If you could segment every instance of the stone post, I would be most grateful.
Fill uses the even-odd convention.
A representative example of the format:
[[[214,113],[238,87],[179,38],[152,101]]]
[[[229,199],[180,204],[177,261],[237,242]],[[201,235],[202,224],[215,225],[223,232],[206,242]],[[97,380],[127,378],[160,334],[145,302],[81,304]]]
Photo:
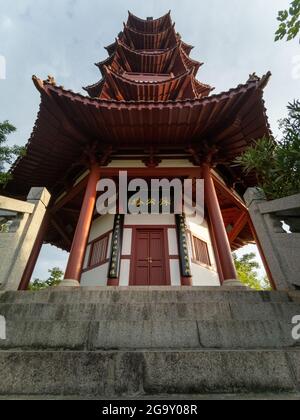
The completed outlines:
[[[277,290],[294,290],[296,285],[300,285],[300,280],[299,276],[300,264],[299,258],[300,252],[300,234],[289,234],[283,229],[282,222],[286,219],[280,213],[280,208],[284,204],[284,209],[291,200],[295,201],[295,196],[272,201],[267,201],[263,192],[257,188],[249,188],[245,193],[244,198],[249,210],[249,213],[269,267]],[[300,207],[300,194],[299,196],[299,209]]]
[[[0,196],[0,217],[6,214],[7,219],[11,220],[0,234],[0,290],[18,290],[24,271],[33,249],[41,227],[51,197],[49,192],[44,188],[32,188],[27,198],[27,202]]]

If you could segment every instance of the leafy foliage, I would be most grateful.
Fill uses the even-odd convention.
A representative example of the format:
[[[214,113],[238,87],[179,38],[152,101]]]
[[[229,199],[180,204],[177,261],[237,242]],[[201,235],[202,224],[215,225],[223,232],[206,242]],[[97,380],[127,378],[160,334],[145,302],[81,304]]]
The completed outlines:
[[[255,145],[251,147],[241,156],[235,161],[243,167],[247,174],[255,170],[257,176],[258,186],[263,189],[268,199],[275,199],[296,194],[300,192],[300,100],[288,104],[288,117],[280,121],[280,127],[283,133],[283,139],[277,142],[269,138],[261,138]]]
[[[260,279],[257,271],[260,267],[258,262],[255,260],[256,256],[253,252],[249,254],[246,254],[240,258],[235,254],[233,254],[234,260],[239,278],[243,284],[252,289],[257,290],[270,290],[271,288],[269,283],[267,277]]]
[[[64,272],[63,274],[63,272],[60,268],[56,267],[48,271],[50,275],[50,276],[46,281],[42,281],[38,279],[35,279],[29,286],[29,290],[33,291],[37,291],[45,289],[49,287],[54,287],[59,285],[63,279]]]
[[[283,40],[286,36],[288,42],[293,39],[297,36],[300,31],[300,0],[293,0],[290,5],[290,8],[287,10],[280,11],[277,18],[280,23],[279,27],[276,33],[275,41]]]
[[[11,175],[4,170],[5,164],[11,164],[15,158],[21,155],[25,155],[25,149],[16,145],[11,147],[6,145],[5,144],[7,140],[7,136],[12,133],[16,131],[16,128],[7,121],[3,121],[5,122],[0,123],[0,185],[7,183],[11,179]]]

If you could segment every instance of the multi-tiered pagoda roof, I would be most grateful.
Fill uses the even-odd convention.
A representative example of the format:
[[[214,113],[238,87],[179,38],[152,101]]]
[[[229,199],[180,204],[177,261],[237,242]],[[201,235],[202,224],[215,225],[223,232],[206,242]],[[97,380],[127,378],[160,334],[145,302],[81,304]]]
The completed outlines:
[[[143,21],[130,14],[128,21],[116,42],[108,47],[109,57],[104,61],[97,64],[103,77],[98,83],[84,88],[92,98],[122,101],[174,101],[207,97],[213,91],[211,87],[198,81],[196,76],[201,64],[189,57],[192,47],[182,42],[181,37],[176,33],[169,14],[160,19]]]
[[[41,96],[41,104],[37,120],[27,147],[27,154],[16,162],[12,169],[13,180],[7,185],[7,194],[24,198],[32,186],[46,186],[56,199],[86,168],[82,160],[85,150],[92,145],[98,156],[105,156],[108,147],[112,148],[111,159],[131,158],[144,160],[147,153],[156,155],[158,159],[163,156],[189,159],[196,165],[201,165],[208,155],[213,156],[214,167],[230,187],[234,186],[241,194],[248,187],[256,184],[255,176],[244,177],[240,168],[234,164],[234,160],[259,138],[270,135],[263,98],[263,91],[270,77],[269,73],[261,78],[253,74],[246,82],[226,92],[212,94],[212,87],[199,81],[197,77],[202,63],[193,60],[190,56],[193,47],[185,43],[176,31],[169,12],[161,18],[141,20],[130,13],[127,22],[116,40],[106,48],[109,56],[106,60],[96,64],[100,71],[100,81],[85,88],[88,95],[77,94],[58,85],[52,76],[44,81],[34,76],[33,81]],[[229,224],[233,214],[223,214]],[[220,198],[226,206],[226,198]]]

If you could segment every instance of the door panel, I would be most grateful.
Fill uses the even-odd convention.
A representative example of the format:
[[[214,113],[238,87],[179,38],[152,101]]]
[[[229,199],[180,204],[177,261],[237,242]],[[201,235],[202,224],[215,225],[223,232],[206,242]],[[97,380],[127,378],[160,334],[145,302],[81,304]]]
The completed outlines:
[[[137,235],[136,254],[136,274],[135,272],[136,285],[141,285],[145,286],[149,284],[149,256],[148,258],[149,252],[149,232],[139,231]]]
[[[166,285],[165,272],[165,264],[166,262],[164,256],[164,238],[163,231],[156,232],[150,232],[150,258],[151,256],[150,265],[150,285]]]
[[[133,276],[133,284],[142,286],[167,285],[166,266],[164,265],[168,263],[165,257],[165,252],[164,229],[137,229],[136,234],[135,252]]]

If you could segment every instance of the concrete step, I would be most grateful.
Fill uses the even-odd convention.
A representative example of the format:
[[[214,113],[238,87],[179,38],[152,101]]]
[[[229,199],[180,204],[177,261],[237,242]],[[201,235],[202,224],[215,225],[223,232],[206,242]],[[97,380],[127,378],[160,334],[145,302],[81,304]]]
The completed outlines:
[[[78,352],[58,351],[54,352],[40,351],[32,352],[0,351],[0,395],[62,396],[107,397],[134,397],[146,395],[182,395],[258,393],[294,393],[299,391],[300,381],[300,350],[286,351],[263,350],[243,351],[212,350],[208,351],[199,351],[139,351],[133,352],[118,351]]]
[[[72,303],[117,303],[121,304],[150,303],[200,303],[204,302],[225,303],[262,303],[267,302],[284,303],[291,302],[297,299],[300,303],[300,292],[289,295],[287,292],[273,292],[239,291],[230,291],[215,287],[206,288],[200,287],[187,288],[169,287],[131,287],[129,288],[99,287],[97,288],[84,288],[72,289],[50,288],[43,291],[35,292],[4,292],[0,293],[0,303],[61,303],[65,304]]]
[[[300,339],[297,341],[292,338],[292,326],[291,322],[267,321],[207,321],[197,320],[193,321],[171,320],[162,322],[158,321],[118,321],[104,320],[99,322],[91,321],[33,321],[15,320],[7,322],[7,340],[0,340],[0,349],[40,350],[45,349],[58,350],[62,349],[69,350],[107,350],[116,349],[120,350],[153,349],[181,349],[264,349],[268,348],[277,349],[300,347]]]
[[[291,322],[292,318],[296,315],[300,315],[300,303],[284,302],[270,302],[250,303],[246,302],[242,303],[236,302],[209,302],[205,301],[201,302],[180,303],[176,302],[150,302],[134,302],[114,303],[106,301],[97,303],[20,303],[16,304],[8,303],[0,303],[0,315],[5,316],[7,320],[31,320],[56,321],[60,320],[71,321],[107,320],[116,321],[129,321],[133,322],[138,321],[154,320],[162,323],[167,321],[178,320],[257,320],[263,321],[274,320]]]

